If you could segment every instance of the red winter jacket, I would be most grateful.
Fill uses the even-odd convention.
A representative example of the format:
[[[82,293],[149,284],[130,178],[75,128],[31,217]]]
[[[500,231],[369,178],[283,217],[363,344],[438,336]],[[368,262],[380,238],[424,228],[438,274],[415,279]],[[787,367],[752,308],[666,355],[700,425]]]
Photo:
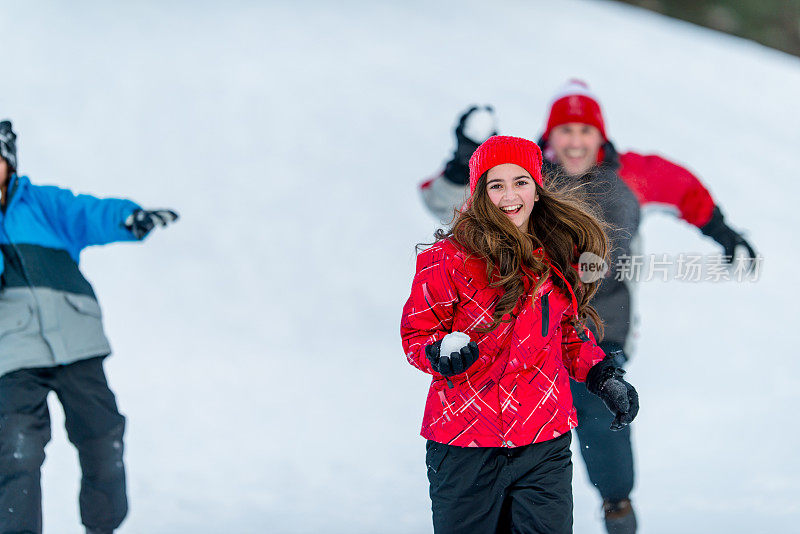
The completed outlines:
[[[581,341],[572,322],[575,317],[574,303],[548,278],[532,297],[530,283],[525,279],[526,291],[512,312],[515,320],[501,323],[489,333],[476,332],[491,323],[493,309],[504,290],[489,287],[484,262],[474,257],[469,258],[448,238],[419,254],[410,296],[403,310],[401,333],[404,351],[410,364],[433,376],[426,404],[421,433],[423,437],[449,445],[476,447],[516,447],[553,439],[578,425],[570,391],[569,378],[584,382],[590,368],[606,356],[588,330],[589,341]],[[464,332],[479,345],[480,357],[466,372],[451,378],[454,387],[449,388],[444,377],[433,370],[425,354],[425,347],[453,331]]]

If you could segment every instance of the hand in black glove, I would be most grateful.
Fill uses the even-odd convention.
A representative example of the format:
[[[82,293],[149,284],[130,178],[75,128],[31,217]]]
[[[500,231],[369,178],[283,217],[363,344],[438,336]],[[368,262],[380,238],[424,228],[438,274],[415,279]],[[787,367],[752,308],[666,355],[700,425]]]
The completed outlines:
[[[753,248],[744,238],[741,234],[733,230],[725,223],[724,218],[719,207],[715,206],[713,210],[712,216],[708,223],[701,228],[702,233],[711,237],[723,247],[727,263],[733,263],[735,257],[737,252],[746,254],[750,259],[749,270],[752,271],[755,267],[756,253]]]
[[[179,217],[175,211],[166,209],[156,210],[148,210],[136,209],[125,221],[124,226],[133,233],[138,240],[144,238],[154,227],[159,226],[164,227],[168,224],[176,221]]]
[[[438,373],[448,378],[452,376],[460,374],[464,372],[477,361],[479,354],[479,350],[477,345],[474,341],[470,341],[467,345],[461,348],[459,352],[453,352],[449,355],[440,355],[441,340],[425,347],[426,356],[434,370]]]
[[[610,427],[611,430],[620,430],[625,426],[631,423],[638,413],[639,409],[639,398],[635,388],[623,379],[624,370],[614,365],[613,361],[614,355],[609,355],[602,361],[592,367],[587,375],[586,384],[588,390],[601,398],[615,417]]]
[[[609,340],[604,340],[599,343],[600,348],[604,351],[609,358],[611,358],[615,366],[622,368],[628,362],[628,357],[623,350],[623,346],[617,342]]]
[[[494,123],[494,109],[488,105],[483,106],[473,106],[469,108],[461,115],[455,128],[456,148],[452,160],[445,165],[444,177],[455,184],[464,185],[469,184],[469,160],[477,147],[492,135],[497,135],[496,125]]]

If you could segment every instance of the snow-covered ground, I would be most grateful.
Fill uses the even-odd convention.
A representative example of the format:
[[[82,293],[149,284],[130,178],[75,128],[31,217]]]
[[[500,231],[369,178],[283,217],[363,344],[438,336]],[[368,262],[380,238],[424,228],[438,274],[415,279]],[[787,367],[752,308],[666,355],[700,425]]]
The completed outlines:
[[[153,236],[144,246],[120,245],[84,252],[83,267],[101,298],[115,355],[106,365],[121,408],[128,417],[127,450],[131,512],[120,533],[419,533],[431,532],[423,440],[418,435],[428,378],[406,364],[399,342],[399,319],[414,269],[414,243],[428,240],[436,224],[420,205],[415,184],[442,164],[451,149],[453,120],[464,106],[478,101],[495,104],[503,133],[534,137],[540,132],[549,97],[566,78],[580,75],[602,96],[609,131],[619,148],[661,152],[699,172],[735,227],[744,228],[766,260],[758,283],[643,283],[640,292],[643,321],[638,353],[628,375],[642,395],[642,410],[635,427],[638,479],[635,495],[643,533],[788,532],[800,521],[800,461],[797,454],[800,360],[797,356],[797,227],[800,60],[730,37],[608,2],[577,1],[414,2],[0,2],[0,28],[4,43],[0,114],[16,121],[21,169],[37,183],[55,183],[102,195],[129,196],[150,207],[177,207],[183,218],[175,227]],[[44,470],[45,525],[48,533],[79,534],[77,455],[66,441],[59,406],[52,402],[54,433]],[[655,214],[644,225],[646,253],[717,252],[718,248],[688,224]],[[576,459],[575,532],[601,533],[597,499]]]

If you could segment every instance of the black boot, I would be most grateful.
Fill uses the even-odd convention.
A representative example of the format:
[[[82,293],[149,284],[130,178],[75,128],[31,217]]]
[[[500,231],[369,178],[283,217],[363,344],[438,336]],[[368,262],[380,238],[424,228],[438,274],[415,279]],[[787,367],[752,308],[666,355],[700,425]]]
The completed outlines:
[[[99,529],[87,528],[86,530],[86,534],[113,534],[113,530],[103,529]]]
[[[606,529],[609,534],[635,534],[637,526],[634,510],[629,499],[625,499],[618,501],[614,501],[604,500],[603,507]]]

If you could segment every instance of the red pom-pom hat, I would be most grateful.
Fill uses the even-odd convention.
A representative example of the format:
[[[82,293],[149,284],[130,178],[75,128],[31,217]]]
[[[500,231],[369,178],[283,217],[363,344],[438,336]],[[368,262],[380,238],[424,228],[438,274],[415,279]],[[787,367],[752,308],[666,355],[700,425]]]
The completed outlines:
[[[543,138],[547,140],[552,129],[560,125],[570,123],[580,123],[587,124],[597,127],[605,140],[607,140],[604,121],[599,102],[586,83],[580,80],[573,79],[568,81],[554,97]]]

